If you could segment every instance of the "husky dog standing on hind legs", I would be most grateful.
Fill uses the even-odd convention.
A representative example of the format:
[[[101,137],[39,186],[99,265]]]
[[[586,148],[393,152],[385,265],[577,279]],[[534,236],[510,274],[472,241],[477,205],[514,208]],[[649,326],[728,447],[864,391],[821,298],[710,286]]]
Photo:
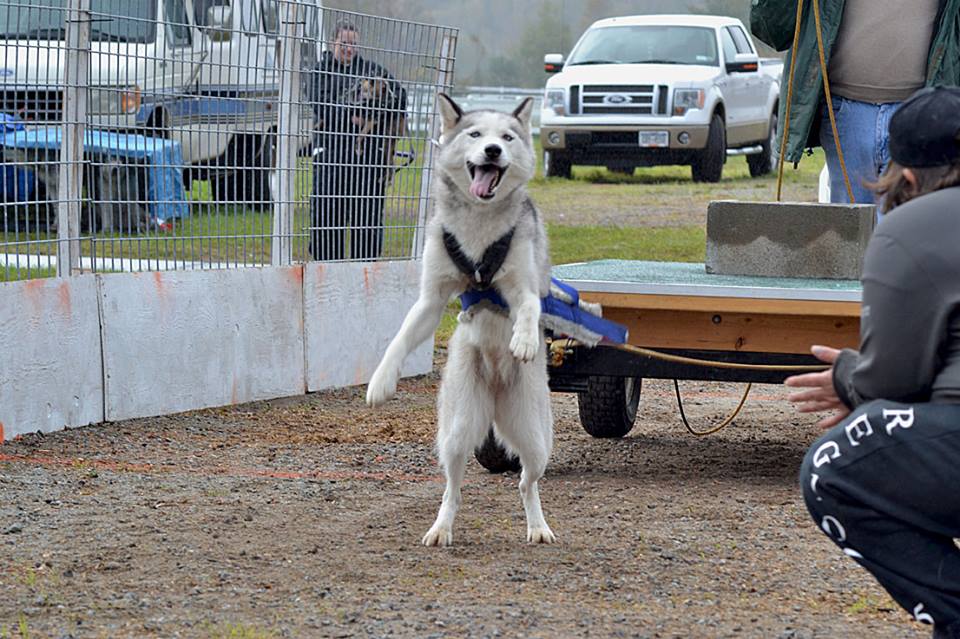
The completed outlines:
[[[511,114],[492,111],[464,112],[449,96],[439,94],[442,134],[434,184],[435,210],[427,226],[419,295],[368,384],[367,404],[378,406],[394,395],[403,359],[434,332],[451,297],[467,292],[496,292],[508,308],[485,299],[461,313],[450,343],[439,395],[437,449],[447,482],[437,519],[422,540],[425,546],[448,546],[453,542],[452,527],[461,499],[461,488],[467,460],[486,437],[492,422],[497,440],[522,462],[519,488],[526,515],[528,542],[553,543],[556,538],[543,517],[538,487],[552,449],[553,424],[548,383],[545,339],[540,324],[541,299],[549,293],[550,271],[546,234],[541,219],[527,192],[526,183],[534,176],[536,163],[531,132],[532,99],[528,98]]]

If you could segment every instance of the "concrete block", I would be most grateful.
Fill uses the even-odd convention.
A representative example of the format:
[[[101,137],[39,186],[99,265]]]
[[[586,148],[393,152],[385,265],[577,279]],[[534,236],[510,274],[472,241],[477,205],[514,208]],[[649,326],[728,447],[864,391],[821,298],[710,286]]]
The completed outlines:
[[[851,205],[757,202],[717,201],[709,205],[707,223],[706,269],[708,273],[728,275],[844,279],[860,279],[864,253],[875,224],[876,208],[872,205]]]

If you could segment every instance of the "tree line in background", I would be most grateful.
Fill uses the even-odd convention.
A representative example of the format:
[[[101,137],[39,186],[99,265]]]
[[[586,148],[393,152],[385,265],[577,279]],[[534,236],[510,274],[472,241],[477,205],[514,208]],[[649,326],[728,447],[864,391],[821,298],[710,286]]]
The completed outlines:
[[[524,2],[513,0],[490,0],[466,3],[455,0],[324,0],[327,7],[399,19],[438,24],[460,28],[455,77],[459,86],[470,85],[540,88],[544,85],[543,56],[547,53],[568,53],[583,31],[596,20],[613,16],[652,13],[688,13],[726,15],[739,18],[749,27],[750,0],[536,0]],[[761,55],[774,55],[772,51],[758,43]]]

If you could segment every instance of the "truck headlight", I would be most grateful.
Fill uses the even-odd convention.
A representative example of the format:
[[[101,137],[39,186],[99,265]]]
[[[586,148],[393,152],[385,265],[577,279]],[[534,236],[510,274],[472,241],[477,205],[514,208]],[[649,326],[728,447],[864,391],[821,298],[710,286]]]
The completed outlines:
[[[141,89],[137,86],[130,87],[95,87],[90,89],[88,93],[88,112],[93,115],[111,115],[132,114],[138,111],[142,103]]]
[[[681,116],[685,115],[689,110],[696,109],[703,109],[705,102],[705,93],[703,89],[676,89],[674,93],[674,104],[673,111],[674,115]]]
[[[549,108],[553,110],[556,115],[564,115],[565,111],[565,91],[562,89],[549,89],[545,91],[543,104],[545,108]]]

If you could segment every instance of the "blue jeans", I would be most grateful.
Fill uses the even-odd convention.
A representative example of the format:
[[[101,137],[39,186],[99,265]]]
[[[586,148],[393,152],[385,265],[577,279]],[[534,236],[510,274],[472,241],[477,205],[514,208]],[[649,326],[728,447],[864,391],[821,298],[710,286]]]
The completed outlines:
[[[889,122],[901,103],[871,104],[834,96],[832,100],[845,161],[855,201],[859,204],[875,204],[875,194],[864,184],[874,182],[882,175],[890,161],[889,148]],[[825,153],[830,176],[831,203],[850,203],[826,106],[823,107],[820,140]]]

